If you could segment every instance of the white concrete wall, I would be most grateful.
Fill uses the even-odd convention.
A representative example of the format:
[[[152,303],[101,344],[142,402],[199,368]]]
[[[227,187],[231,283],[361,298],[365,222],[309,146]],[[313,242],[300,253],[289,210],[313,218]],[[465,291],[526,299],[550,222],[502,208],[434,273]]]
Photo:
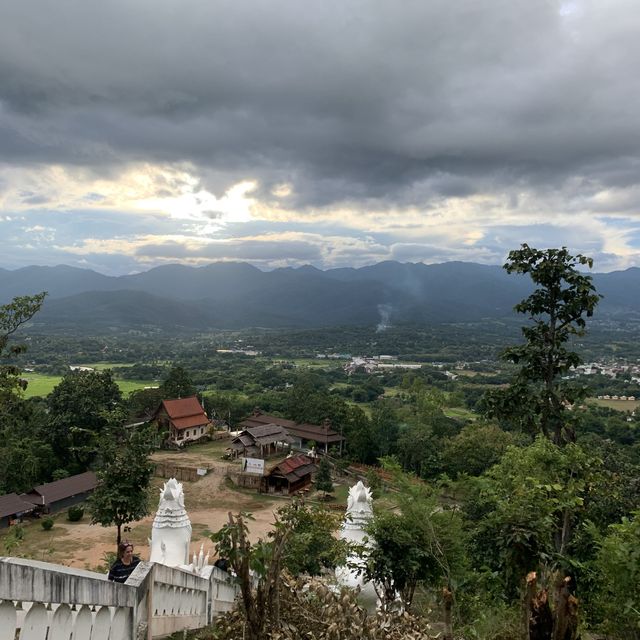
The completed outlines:
[[[144,638],[160,638],[185,629],[196,629],[210,624],[215,616],[234,607],[238,588],[228,574],[212,566],[206,567],[202,577],[181,569],[145,562],[139,564],[125,584],[109,582],[104,575],[42,562],[0,557],[0,640],[14,640],[18,628],[21,640],[68,640],[72,631],[74,638],[85,640],[138,640]]]

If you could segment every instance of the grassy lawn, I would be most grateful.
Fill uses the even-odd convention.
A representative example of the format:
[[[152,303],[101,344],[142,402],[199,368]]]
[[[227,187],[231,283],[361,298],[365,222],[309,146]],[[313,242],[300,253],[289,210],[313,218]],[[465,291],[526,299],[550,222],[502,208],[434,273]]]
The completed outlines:
[[[630,401],[626,400],[606,400],[594,398],[589,398],[588,402],[602,407],[606,407],[620,411],[636,411],[640,406],[640,400]]]
[[[46,397],[61,380],[61,376],[46,375],[34,373],[25,373],[20,376],[28,381],[28,386],[25,392],[25,397],[28,398],[37,396]],[[147,386],[153,386],[159,383],[147,380],[115,380],[124,396],[128,396],[132,391],[143,388]]]

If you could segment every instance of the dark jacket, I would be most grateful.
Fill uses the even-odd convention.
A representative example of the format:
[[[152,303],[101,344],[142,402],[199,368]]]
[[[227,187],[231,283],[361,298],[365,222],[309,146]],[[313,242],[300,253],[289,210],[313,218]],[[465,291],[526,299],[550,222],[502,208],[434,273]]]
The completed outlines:
[[[140,558],[136,556],[133,556],[131,563],[128,565],[123,564],[121,560],[117,559],[111,567],[108,576],[108,580],[117,582],[124,583],[136,567],[140,562]]]

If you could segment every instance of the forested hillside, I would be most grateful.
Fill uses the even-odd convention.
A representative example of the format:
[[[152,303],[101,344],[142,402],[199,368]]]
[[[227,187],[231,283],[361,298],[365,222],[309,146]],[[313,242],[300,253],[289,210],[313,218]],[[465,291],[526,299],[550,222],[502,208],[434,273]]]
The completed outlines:
[[[117,342],[81,337],[50,338],[30,332],[26,354],[11,348],[14,331],[22,330],[42,303],[42,298],[22,298],[0,312],[0,348],[19,365],[3,369],[0,384],[3,447],[0,480],[1,492],[20,492],[35,484],[104,464],[105,441],[115,424],[144,421],[163,398],[198,394],[209,414],[234,426],[257,408],[294,421],[321,424],[326,420],[347,439],[344,455],[331,451],[329,475],[337,478],[349,465],[361,465],[379,504],[370,532],[374,551],[363,550],[362,572],[388,587],[382,595],[396,638],[408,630],[450,638],[551,640],[561,629],[565,640],[599,633],[616,640],[640,638],[640,402],[619,400],[614,409],[594,398],[603,388],[640,399],[638,364],[632,341],[617,340],[601,346],[602,370],[615,370],[614,375],[575,376],[575,368],[598,340],[587,330],[601,303],[596,283],[578,271],[582,257],[524,248],[510,255],[510,271],[531,279],[530,293],[518,303],[522,327],[497,322],[485,335],[458,324],[443,331],[412,327],[401,331],[287,332],[229,333],[185,337],[164,343],[151,336],[121,336]],[[308,516],[302,507],[282,512],[278,531],[289,531],[280,557],[275,555],[274,538],[242,549],[265,580],[283,570],[328,577],[343,551],[318,544],[331,538],[321,526],[330,526],[331,517]],[[289,638],[309,614],[320,639],[334,637],[313,604],[295,598],[294,580],[282,572],[282,600],[291,604],[288,614],[259,621],[271,637]],[[332,351],[350,343],[379,356],[393,343],[402,354],[422,357],[410,362],[377,358],[386,368],[343,367],[351,361]],[[346,599],[336,603],[326,592],[323,602],[341,612],[341,633],[351,640],[356,625],[377,637]],[[28,395],[23,377],[39,371],[58,375],[54,389],[42,397]],[[146,377],[157,385],[123,396],[115,381]],[[246,621],[239,612],[218,629],[227,640],[237,637]],[[397,595],[413,617],[402,620],[393,614]],[[91,370],[68,371],[71,363],[87,365]],[[325,345],[321,359],[308,352]],[[220,544],[230,540],[224,532],[215,537]],[[429,356],[451,354],[448,362]],[[507,344],[501,362],[494,357]]]
[[[216,263],[200,268],[172,265],[158,267],[143,273],[119,277],[108,277],[91,271],[68,267],[29,267],[12,271],[0,270],[0,301],[8,302],[15,295],[47,291],[49,296],[42,310],[34,320],[36,325],[48,331],[68,329],[89,334],[109,329],[205,330],[256,327],[289,327],[304,328],[351,325],[427,324],[482,321],[511,318],[513,303],[531,291],[527,278],[507,275],[501,267],[457,262],[433,265],[385,262],[368,267],[321,271],[312,267],[286,268],[265,272],[244,263]],[[640,269],[594,275],[594,281],[603,299],[598,311],[601,318],[631,320],[640,318]]]

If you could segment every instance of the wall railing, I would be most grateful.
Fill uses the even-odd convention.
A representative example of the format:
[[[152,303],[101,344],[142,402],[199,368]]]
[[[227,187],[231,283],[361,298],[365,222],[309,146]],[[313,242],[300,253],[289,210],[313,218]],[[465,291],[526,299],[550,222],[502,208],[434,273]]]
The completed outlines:
[[[234,607],[238,589],[232,578],[226,573],[212,566],[205,567],[200,576],[185,570],[147,562],[140,562],[125,584],[109,582],[105,575],[59,565],[17,558],[0,558],[0,640],[14,640],[18,629],[20,640],[121,640],[147,640],[164,637],[178,631],[201,628],[210,624],[215,616]]]

